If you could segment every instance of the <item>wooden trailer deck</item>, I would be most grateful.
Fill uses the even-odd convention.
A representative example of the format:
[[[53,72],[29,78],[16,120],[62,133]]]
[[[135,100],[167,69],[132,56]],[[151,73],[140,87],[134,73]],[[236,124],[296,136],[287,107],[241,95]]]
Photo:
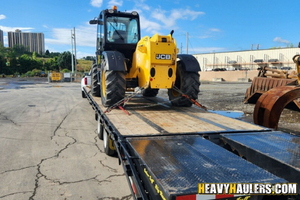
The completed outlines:
[[[235,119],[230,118],[206,111],[195,106],[189,107],[177,107],[171,106],[171,103],[166,99],[158,97],[146,98],[140,95],[130,100],[129,103],[123,108],[131,114],[129,116],[123,111],[119,109],[114,109],[106,114],[106,116],[119,132],[122,136],[142,136],[161,135],[184,134],[198,134],[210,132],[213,133],[238,132],[253,131],[262,131],[267,129],[262,127]],[[101,97],[93,97],[94,101],[97,103],[101,110],[106,110],[106,108],[102,106]],[[89,91],[89,87],[85,89]]]

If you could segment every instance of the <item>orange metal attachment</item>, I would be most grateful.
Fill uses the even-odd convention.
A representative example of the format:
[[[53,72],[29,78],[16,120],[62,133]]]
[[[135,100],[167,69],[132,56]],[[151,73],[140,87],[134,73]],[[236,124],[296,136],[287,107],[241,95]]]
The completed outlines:
[[[281,113],[286,106],[293,102],[300,108],[300,104],[296,99],[300,97],[300,87],[298,86],[284,86],[280,87],[274,88],[263,94],[260,97],[257,101],[254,111],[253,116],[255,125],[256,124],[261,125],[266,127],[271,128],[277,129]]]
[[[245,97],[245,101],[250,103],[255,102],[258,97],[259,97],[256,103],[253,115],[254,123],[260,125],[270,128],[277,129],[281,113],[285,107],[295,110],[300,110],[300,55],[294,55],[293,60],[296,65],[296,79],[266,78],[268,77],[257,77],[254,82],[249,89],[248,87]],[[261,72],[265,73],[265,72],[270,69],[264,68]]]
[[[297,80],[293,79],[283,79],[275,78],[259,77],[255,77],[253,80],[251,85],[247,90],[245,94],[245,98],[244,103],[251,103],[255,104],[260,96],[264,93],[268,91],[273,88],[289,85],[298,85]]]

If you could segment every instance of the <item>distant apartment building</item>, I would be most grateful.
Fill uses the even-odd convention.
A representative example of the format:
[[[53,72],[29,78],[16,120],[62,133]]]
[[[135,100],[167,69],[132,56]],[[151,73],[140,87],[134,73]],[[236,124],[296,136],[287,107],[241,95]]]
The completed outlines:
[[[0,42],[4,47],[4,41],[3,32],[4,31],[0,30]]]
[[[8,32],[8,46],[11,48],[16,45],[21,45],[28,48],[29,52],[35,52],[39,54],[44,54],[45,50],[44,39],[44,35],[43,33],[39,33],[21,32],[21,31],[17,29],[15,32]]]

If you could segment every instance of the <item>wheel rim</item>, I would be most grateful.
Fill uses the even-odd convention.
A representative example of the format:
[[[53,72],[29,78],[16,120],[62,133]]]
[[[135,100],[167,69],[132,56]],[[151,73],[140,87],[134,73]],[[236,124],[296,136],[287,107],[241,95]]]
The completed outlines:
[[[101,123],[100,125],[100,120],[98,118],[97,131],[98,136],[100,134],[100,130],[101,126],[100,128]]]
[[[105,79],[105,70],[103,70],[102,73],[102,93],[104,97],[106,93]]]
[[[103,135],[103,141],[104,147],[106,150],[108,137],[106,130],[104,130]]]

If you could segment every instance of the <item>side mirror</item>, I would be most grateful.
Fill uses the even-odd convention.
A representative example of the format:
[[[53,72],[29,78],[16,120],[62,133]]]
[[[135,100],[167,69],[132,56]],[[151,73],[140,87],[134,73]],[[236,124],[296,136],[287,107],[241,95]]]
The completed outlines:
[[[101,21],[97,19],[92,19],[94,20],[90,20],[89,23],[89,24],[93,25],[91,24],[98,24],[103,25],[103,21]]]
[[[89,24],[93,25],[91,24],[98,24],[98,20],[94,19],[92,20],[91,21],[90,19]]]

